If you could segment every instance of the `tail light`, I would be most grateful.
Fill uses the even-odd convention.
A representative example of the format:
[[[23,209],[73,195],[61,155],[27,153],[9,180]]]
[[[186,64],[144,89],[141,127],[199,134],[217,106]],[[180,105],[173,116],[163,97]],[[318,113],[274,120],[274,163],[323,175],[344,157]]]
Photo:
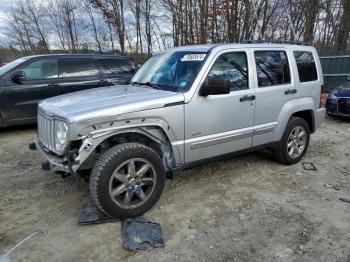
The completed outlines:
[[[320,108],[324,107],[327,99],[327,95],[328,96],[325,89],[323,85],[321,85],[321,92],[320,97],[319,108]]]

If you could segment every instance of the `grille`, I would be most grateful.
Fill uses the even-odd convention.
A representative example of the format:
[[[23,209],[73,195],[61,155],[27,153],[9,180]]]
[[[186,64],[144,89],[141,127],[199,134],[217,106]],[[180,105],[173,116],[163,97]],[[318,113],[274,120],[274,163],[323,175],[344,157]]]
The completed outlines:
[[[344,114],[350,114],[350,98],[339,98],[338,101],[338,112]]]
[[[38,113],[38,135],[39,139],[45,147],[53,151],[54,151],[54,143],[55,145],[54,136],[54,119],[49,116],[47,116],[44,112],[40,111]]]

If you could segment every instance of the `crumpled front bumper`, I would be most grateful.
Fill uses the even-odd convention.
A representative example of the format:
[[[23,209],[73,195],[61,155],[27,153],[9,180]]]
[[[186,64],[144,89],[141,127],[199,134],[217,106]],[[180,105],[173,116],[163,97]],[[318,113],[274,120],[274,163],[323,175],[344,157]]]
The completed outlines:
[[[49,170],[62,172],[69,173],[73,173],[69,165],[69,161],[64,157],[59,157],[56,155],[45,149],[45,148],[38,139],[34,140],[35,145],[36,146],[30,149],[35,149],[39,154],[42,160],[41,163],[41,167],[46,170]]]

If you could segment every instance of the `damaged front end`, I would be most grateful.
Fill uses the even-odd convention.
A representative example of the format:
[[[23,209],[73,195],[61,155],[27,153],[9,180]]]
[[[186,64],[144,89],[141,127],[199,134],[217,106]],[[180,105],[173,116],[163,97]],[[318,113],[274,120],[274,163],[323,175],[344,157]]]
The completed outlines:
[[[152,126],[134,127],[128,126],[130,127],[123,127],[95,130],[87,136],[81,136],[79,140],[73,141],[68,144],[65,152],[61,155],[56,154],[49,149],[37,138],[29,147],[34,150],[38,151],[42,159],[41,167],[45,170],[51,170],[55,172],[67,174],[77,174],[84,171],[91,170],[101,154],[103,154],[106,150],[115,145],[132,141],[136,141],[142,143],[151,147],[160,155],[163,160],[164,165],[169,171],[174,165],[173,151],[171,145],[171,144],[160,128]]]

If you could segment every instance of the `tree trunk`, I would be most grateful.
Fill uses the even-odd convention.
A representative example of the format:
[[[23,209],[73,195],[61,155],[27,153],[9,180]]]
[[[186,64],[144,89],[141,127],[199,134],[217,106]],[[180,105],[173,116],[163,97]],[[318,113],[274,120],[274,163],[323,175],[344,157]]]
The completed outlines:
[[[349,37],[350,29],[350,0],[344,0],[342,1],[343,7],[343,13],[340,22],[340,26],[336,42],[336,46],[338,50],[346,50]]]

